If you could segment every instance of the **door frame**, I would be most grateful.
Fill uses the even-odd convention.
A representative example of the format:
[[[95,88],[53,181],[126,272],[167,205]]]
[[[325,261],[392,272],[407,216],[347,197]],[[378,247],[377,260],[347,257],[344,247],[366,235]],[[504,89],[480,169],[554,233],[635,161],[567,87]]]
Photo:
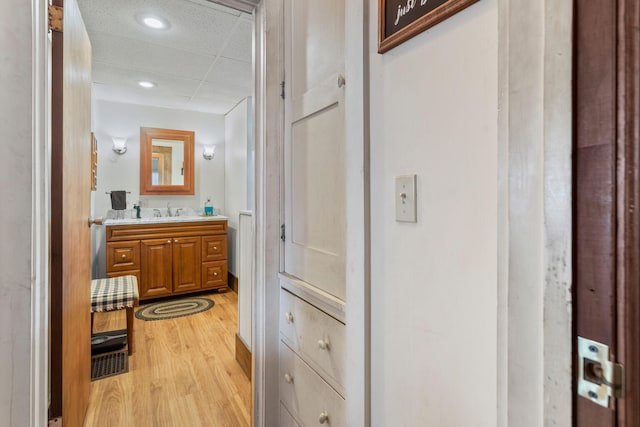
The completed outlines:
[[[532,2],[524,0],[498,0],[497,42],[498,46],[498,134],[497,189],[498,193],[497,340],[497,425],[503,427],[514,425],[556,425],[571,425],[572,344],[571,277],[572,238],[571,233],[572,216],[571,203],[572,180],[571,163],[572,108],[571,85],[572,55],[572,0],[559,0],[552,2]]]
[[[610,254],[610,260],[601,271],[584,270],[584,276],[610,275],[611,283],[576,281],[574,304],[576,316],[575,335],[581,334],[610,346],[613,361],[620,363],[624,366],[625,387],[624,396],[614,402],[612,409],[598,407],[574,393],[575,423],[580,418],[602,423],[601,417],[620,426],[636,426],[640,424],[640,279],[640,217],[637,206],[640,199],[640,64],[640,6],[636,0],[617,0],[611,7],[610,23],[612,27],[607,33],[611,41],[592,50],[595,41],[579,34],[574,45],[587,59],[576,63],[576,80],[579,84],[576,89],[576,128],[580,130],[583,122],[590,123],[590,117],[602,111],[597,107],[591,108],[595,97],[601,98],[605,89],[611,97],[604,108],[612,115],[604,124],[610,127],[611,155],[606,172],[611,178],[610,188],[598,187],[589,183],[596,175],[580,172],[576,176],[576,188],[586,188],[585,192],[595,194],[594,198],[580,202],[576,209],[601,203],[603,192],[611,197],[611,205],[594,215],[595,220],[585,220],[587,234],[603,229],[611,230],[607,243],[602,242],[590,244],[590,250],[602,254]],[[599,5],[591,11],[585,6],[582,14],[576,14],[576,26],[587,28],[595,18],[601,23]],[[588,147],[579,147],[576,133],[576,150],[587,150],[600,141],[587,139]],[[601,158],[593,156],[589,166],[603,163]],[[612,51],[611,58],[604,57],[599,53],[605,50]],[[576,267],[576,274],[582,273],[581,265],[590,263],[586,257],[584,263]],[[574,371],[576,379],[579,360],[576,353]],[[605,223],[604,217],[610,214],[610,225]],[[587,286],[596,288],[595,292],[587,291]],[[577,317],[588,311],[590,316]],[[579,111],[585,111],[583,116],[577,117]],[[587,63],[582,70],[577,67]]]
[[[640,7],[637,0],[620,0],[619,4],[624,12],[618,14],[619,24],[622,29],[618,29],[618,104],[617,108],[618,130],[618,159],[617,184],[619,189],[618,202],[618,220],[619,226],[617,240],[618,261],[617,288],[618,300],[617,333],[619,362],[624,365],[626,386],[624,398],[619,401],[618,412],[618,422],[620,426],[636,426],[640,424],[640,240],[640,216],[637,206],[640,199]]]
[[[33,124],[32,143],[33,175],[32,186],[32,229],[31,236],[32,258],[31,301],[30,404],[30,426],[37,427],[48,425],[49,388],[49,269],[50,175],[51,95],[51,46],[48,36],[48,3],[37,0],[31,0],[32,20],[32,80]]]

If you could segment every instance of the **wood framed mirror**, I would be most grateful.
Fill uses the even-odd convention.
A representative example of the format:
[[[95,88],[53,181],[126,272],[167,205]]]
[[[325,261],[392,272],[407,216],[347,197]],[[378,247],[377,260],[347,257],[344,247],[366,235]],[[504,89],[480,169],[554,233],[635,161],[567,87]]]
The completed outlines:
[[[195,132],[187,131],[159,128],[140,127],[140,195],[194,195],[194,166]]]

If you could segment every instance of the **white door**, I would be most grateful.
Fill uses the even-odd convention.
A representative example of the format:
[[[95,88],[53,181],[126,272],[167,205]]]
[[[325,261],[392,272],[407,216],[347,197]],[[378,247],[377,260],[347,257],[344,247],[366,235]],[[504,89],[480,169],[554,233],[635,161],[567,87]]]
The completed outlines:
[[[285,181],[284,185],[286,238],[285,243],[285,272],[340,299],[345,300],[345,239],[346,231],[345,216],[346,196],[345,192],[344,71],[344,0],[285,0]]]

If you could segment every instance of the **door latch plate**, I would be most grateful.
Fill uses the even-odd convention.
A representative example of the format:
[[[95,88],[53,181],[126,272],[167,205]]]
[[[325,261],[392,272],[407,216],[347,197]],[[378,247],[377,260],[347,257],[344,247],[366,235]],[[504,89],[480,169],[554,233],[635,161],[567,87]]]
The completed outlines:
[[[619,398],[623,396],[624,388],[624,370],[622,365],[609,360],[609,347],[604,344],[581,337],[578,337],[578,381],[577,388],[578,394],[603,407],[610,407],[612,398]]]

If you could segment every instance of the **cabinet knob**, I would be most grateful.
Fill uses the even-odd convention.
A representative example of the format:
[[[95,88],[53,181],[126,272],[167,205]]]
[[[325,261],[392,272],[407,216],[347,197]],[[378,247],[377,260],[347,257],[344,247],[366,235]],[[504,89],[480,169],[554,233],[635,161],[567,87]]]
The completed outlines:
[[[168,244],[172,243],[172,241],[170,238],[168,241],[167,239],[167,243],[170,243]]]
[[[124,254],[122,254],[121,257],[123,260],[126,259],[126,255]]]
[[[178,243],[178,240],[176,239],[175,238],[174,243]]]
[[[214,272],[214,276],[218,276],[218,273],[216,272]]]
[[[285,319],[287,322],[288,323],[292,323],[294,319],[294,317],[292,313],[291,312],[287,312],[285,315]]]
[[[320,424],[324,424],[328,422],[329,420],[329,414],[325,411],[323,411],[320,415],[318,419],[318,420]]]
[[[318,341],[318,347],[322,350],[328,350],[329,348],[329,344],[328,340],[322,340],[322,339]]]
[[[293,382],[293,378],[289,373],[285,373],[284,375],[284,379],[286,383],[291,384]]]
[[[214,250],[218,250],[218,249],[215,245],[213,248]]]

